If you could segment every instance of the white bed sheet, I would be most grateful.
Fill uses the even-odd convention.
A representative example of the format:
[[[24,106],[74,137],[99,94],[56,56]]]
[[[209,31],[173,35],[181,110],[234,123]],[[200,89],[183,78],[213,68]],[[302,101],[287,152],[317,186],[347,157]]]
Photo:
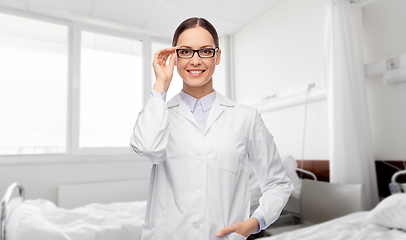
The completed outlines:
[[[358,212],[323,223],[304,228],[274,236],[265,238],[261,238],[261,240],[290,240],[294,239],[309,240],[316,240],[318,239],[323,240],[327,239],[332,240],[349,240],[372,239],[399,240],[406,239],[406,232],[401,230],[393,229],[366,223],[365,219],[369,212]]]
[[[91,204],[84,207],[68,210],[61,208],[57,208],[52,202],[39,199],[37,200],[27,200],[11,209],[8,214],[7,231],[7,240],[26,240],[30,239],[53,240],[110,240],[114,239],[127,240],[134,240],[141,239],[141,235],[142,225],[144,221],[146,205],[146,201],[137,202],[106,204]]]

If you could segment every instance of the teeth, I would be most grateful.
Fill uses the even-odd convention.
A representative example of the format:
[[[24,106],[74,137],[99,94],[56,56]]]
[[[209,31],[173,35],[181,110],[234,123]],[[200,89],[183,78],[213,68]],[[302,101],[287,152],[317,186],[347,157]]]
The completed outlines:
[[[195,74],[199,74],[203,72],[202,70],[200,71],[190,71],[190,73]]]

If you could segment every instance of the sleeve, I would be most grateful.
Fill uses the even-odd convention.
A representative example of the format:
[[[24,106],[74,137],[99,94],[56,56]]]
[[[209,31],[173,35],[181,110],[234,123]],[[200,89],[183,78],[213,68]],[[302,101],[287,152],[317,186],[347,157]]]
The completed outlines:
[[[169,139],[168,122],[168,109],[164,101],[158,97],[151,96],[149,99],[145,107],[139,114],[136,122],[133,131],[130,141],[130,149],[138,155],[147,157],[151,160],[153,164],[158,164],[162,162],[166,159],[166,147]]]
[[[265,229],[277,219],[288,200],[293,189],[293,186],[290,180],[285,174],[285,170],[272,136],[267,129],[257,110],[256,109],[254,116],[253,124],[248,144],[248,153],[249,159],[258,179],[258,183],[261,189],[262,195],[259,200],[259,207],[254,211],[253,216],[260,219],[261,217],[266,222],[260,225],[261,230]]]
[[[165,91],[161,91],[161,93],[158,93],[157,91],[153,89],[151,92],[151,97],[157,98],[163,100],[165,103],[167,94]]]

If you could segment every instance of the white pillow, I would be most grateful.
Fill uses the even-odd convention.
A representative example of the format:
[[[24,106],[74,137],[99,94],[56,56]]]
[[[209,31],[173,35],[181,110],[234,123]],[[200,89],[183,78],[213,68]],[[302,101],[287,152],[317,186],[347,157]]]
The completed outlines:
[[[398,193],[388,197],[383,200],[373,209],[370,212],[365,219],[366,223],[374,224],[390,228],[406,230],[406,193]]]

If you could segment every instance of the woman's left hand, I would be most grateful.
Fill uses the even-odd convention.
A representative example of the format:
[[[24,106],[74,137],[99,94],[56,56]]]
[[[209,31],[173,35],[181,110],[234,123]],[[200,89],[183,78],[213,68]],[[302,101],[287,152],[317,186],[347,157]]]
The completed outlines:
[[[216,235],[217,237],[221,237],[232,232],[234,232],[246,237],[247,237],[253,233],[258,229],[259,225],[258,220],[254,217],[252,217],[244,221],[235,223],[228,226],[220,230]]]

